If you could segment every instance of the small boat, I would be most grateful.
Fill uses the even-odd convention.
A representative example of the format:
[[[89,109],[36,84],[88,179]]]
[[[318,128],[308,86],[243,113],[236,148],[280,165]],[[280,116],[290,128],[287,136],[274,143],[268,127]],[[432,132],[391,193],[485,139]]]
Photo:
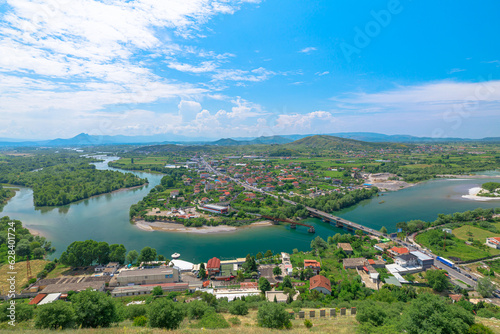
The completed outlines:
[[[173,259],[176,259],[180,257],[180,254],[179,253],[175,253],[171,255],[172,260]]]

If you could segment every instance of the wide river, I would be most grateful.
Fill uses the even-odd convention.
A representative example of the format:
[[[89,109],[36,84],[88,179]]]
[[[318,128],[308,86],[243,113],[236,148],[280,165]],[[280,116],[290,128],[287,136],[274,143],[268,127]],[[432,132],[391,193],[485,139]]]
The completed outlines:
[[[129,222],[129,207],[141,199],[155,186],[160,183],[162,175],[156,174],[133,172],[140,177],[148,178],[150,184],[141,188],[120,191],[98,196],[62,207],[52,208],[35,208],[33,204],[33,191],[28,188],[21,188],[3,209],[0,216],[8,216],[22,221],[26,227],[38,231],[49,239],[58,251],[51,257],[58,257],[72,241],[91,239],[111,243],[122,243],[129,250],[134,249],[139,250],[146,246],[153,247],[168,258],[175,252],[181,253],[181,259],[194,262],[206,261],[211,257],[216,256],[222,259],[241,257],[270,249],[274,252],[286,251],[290,252],[295,248],[308,251],[312,239],[318,235],[325,239],[329,236],[345,231],[313,218],[306,220],[316,228],[316,234],[309,234],[303,226],[292,231],[288,226],[282,225],[241,229],[237,231],[217,234],[200,234],[165,232],[151,232],[140,230]],[[459,179],[451,180],[444,179],[425,182],[415,186],[395,192],[385,193],[381,196],[366,200],[355,206],[334,214],[378,230],[384,225],[389,231],[394,231],[396,223],[414,219],[435,220],[438,213],[450,213],[474,209],[478,207],[489,208],[500,207],[500,200],[492,201],[476,201],[462,198],[470,189],[490,180],[487,179]],[[114,159],[106,159],[103,163],[96,163],[97,169],[114,169],[107,166],[107,162]]]

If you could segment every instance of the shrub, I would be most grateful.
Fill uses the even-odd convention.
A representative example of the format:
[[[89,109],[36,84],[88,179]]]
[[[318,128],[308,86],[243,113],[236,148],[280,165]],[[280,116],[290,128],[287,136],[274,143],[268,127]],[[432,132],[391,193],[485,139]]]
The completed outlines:
[[[75,326],[76,316],[72,306],[68,303],[61,301],[56,301],[49,304],[42,305],[37,308],[37,316],[35,322],[35,327],[45,329],[61,329],[72,328]]]
[[[147,312],[147,309],[145,305],[137,304],[133,304],[126,307],[127,311],[127,319],[134,320],[136,317],[145,316]]]
[[[147,320],[146,316],[142,315],[142,316],[135,317],[133,321],[133,326],[141,327],[145,327],[147,325],[148,319]]]
[[[205,302],[199,300],[195,300],[190,302],[187,306],[187,315],[189,319],[199,319],[207,312],[211,309]]]
[[[258,312],[257,321],[258,319],[258,325],[262,327],[279,329],[286,328],[291,328],[292,325],[290,321],[290,317],[284,306],[280,304],[274,303],[265,303],[260,306]]]
[[[236,300],[230,303],[229,312],[233,315],[247,315],[248,313],[248,307],[246,303],[244,301],[240,300]]]
[[[214,311],[210,311],[210,312],[205,313],[201,319],[198,325],[201,327],[209,329],[228,328],[231,326],[229,324],[222,315],[218,314]]]
[[[232,317],[228,319],[231,324],[235,326],[238,325],[242,324],[241,323],[241,320],[239,318],[235,317]]]
[[[99,327],[108,327],[118,319],[116,319],[117,313],[115,304],[111,297],[101,292],[88,289],[72,296],[72,304],[77,316],[77,322],[84,328],[90,327],[94,328]]]
[[[177,329],[180,325],[184,318],[184,311],[181,305],[178,304],[167,298],[161,298],[152,302],[148,307],[148,314],[149,322],[151,327],[161,328],[165,328],[170,330]]]
[[[311,328],[313,327],[313,323],[308,319],[305,319],[304,322],[305,327],[307,328]]]

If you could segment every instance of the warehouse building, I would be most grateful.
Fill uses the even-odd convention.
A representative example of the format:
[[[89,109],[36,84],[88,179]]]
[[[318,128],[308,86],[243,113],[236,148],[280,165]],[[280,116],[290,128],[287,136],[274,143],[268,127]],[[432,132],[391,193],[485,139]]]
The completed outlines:
[[[162,266],[158,268],[141,269],[121,271],[116,277],[117,286],[138,285],[150,284],[171,283],[180,282],[180,270],[175,267],[170,267]]]

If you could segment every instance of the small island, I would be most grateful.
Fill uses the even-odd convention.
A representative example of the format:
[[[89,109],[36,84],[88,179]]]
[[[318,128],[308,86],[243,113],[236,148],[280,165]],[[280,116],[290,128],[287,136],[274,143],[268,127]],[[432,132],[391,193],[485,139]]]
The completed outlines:
[[[486,197],[496,198],[500,198],[500,183],[498,182],[489,182],[482,184],[481,189],[477,194],[477,196]]]

